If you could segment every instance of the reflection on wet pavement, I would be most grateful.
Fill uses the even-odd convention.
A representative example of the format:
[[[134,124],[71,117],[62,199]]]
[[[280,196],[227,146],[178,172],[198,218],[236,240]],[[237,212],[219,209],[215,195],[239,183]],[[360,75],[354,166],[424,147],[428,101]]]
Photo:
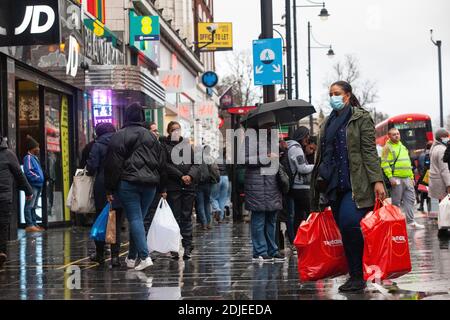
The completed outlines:
[[[405,300],[450,299],[450,259],[449,240],[438,240],[436,221],[419,218],[420,223],[426,223],[426,230],[409,230],[410,248],[413,267],[412,272],[400,278],[385,282],[381,285],[370,284],[364,293],[354,294],[340,294],[336,288],[346,280],[342,277],[301,284],[298,279],[296,255],[290,254],[287,262],[258,265],[251,262],[250,225],[245,223],[231,223],[215,225],[212,230],[205,231],[195,228],[194,250],[190,261],[175,261],[164,255],[159,255],[152,266],[144,272],[129,270],[124,266],[111,270],[107,262],[103,267],[91,262],[87,258],[92,245],[88,237],[90,230],[81,228],[54,229],[41,234],[27,234],[20,232],[18,240],[9,244],[10,260],[0,274],[0,299],[142,299],[146,300],[175,299],[202,299],[217,300],[221,299],[254,300],[278,299],[295,300],[323,300],[327,299],[346,300]],[[125,243],[122,247],[122,262],[128,248]]]

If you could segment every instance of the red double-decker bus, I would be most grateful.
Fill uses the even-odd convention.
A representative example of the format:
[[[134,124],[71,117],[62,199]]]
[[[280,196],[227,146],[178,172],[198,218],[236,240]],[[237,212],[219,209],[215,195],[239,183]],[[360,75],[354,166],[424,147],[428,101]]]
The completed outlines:
[[[376,141],[378,148],[383,147],[388,139],[388,130],[394,127],[398,129],[401,135],[401,141],[407,148],[409,150],[412,157],[416,156],[425,148],[428,141],[433,141],[432,125],[430,116],[423,114],[404,114],[392,117],[376,125]]]

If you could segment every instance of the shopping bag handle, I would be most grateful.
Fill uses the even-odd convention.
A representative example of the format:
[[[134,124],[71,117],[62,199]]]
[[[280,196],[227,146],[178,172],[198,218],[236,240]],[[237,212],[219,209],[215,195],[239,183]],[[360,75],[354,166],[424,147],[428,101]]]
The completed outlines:
[[[381,199],[377,197],[375,200],[375,203],[373,211],[374,211],[374,212],[378,210],[382,207],[383,207],[384,203]]]

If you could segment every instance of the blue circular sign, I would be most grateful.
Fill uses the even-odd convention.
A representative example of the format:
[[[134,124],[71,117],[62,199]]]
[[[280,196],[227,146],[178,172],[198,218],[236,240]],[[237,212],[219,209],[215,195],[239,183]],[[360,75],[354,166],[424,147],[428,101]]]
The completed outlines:
[[[206,87],[211,88],[217,85],[218,81],[218,77],[216,73],[212,71],[206,71],[202,76],[202,82]]]

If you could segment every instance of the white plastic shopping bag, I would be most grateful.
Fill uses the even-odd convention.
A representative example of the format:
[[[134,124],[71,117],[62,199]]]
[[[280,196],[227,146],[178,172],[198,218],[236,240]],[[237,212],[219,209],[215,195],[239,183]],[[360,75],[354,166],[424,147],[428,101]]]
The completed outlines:
[[[94,177],[88,176],[86,169],[77,170],[72,182],[71,191],[69,190],[70,202],[68,198],[68,203],[70,203],[70,207],[71,211],[78,213],[91,213],[95,212],[94,187]]]
[[[439,229],[450,229],[450,195],[448,195],[441,201],[439,205],[438,226]]]
[[[148,251],[151,252],[156,251],[161,253],[178,252],[179,250],[181,240],[180,229],[169,205],[165,199],[161,198],[160,200],[147,236]]]

